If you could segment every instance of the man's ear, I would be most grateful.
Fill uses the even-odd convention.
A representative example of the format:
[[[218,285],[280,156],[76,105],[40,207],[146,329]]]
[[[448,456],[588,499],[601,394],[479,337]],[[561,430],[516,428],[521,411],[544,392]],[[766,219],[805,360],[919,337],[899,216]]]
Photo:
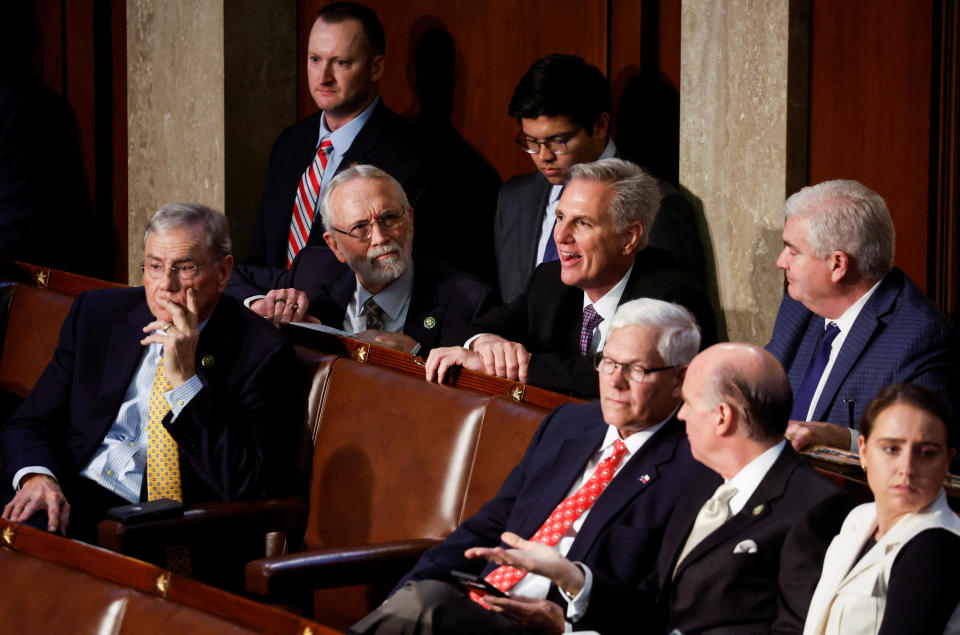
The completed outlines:
[[[717,406],[717,410],[719,414],[717,423],[715,429],[717,436],[727,436],[733,432],[734,428],[734,411],[730,404],[721,401]]]
[[[324,231],[323,237],[328,246],[335,255],[338,260],[342,263],[346,263],[346,259],[335,236],[330,231]]]
[[[639,222],[635,221],[627,225],[620,235],[623,241],[623,255],[630,255],[635,254],[639,249],[641,238],[643,234],[643,227]]]
[[[384,72],[384,55],[376,55],[370,59],[369,63],[370,65],[370,72],[371,82],[378,83],[382,77]]]
[[[234,263],[233,255],[227,254],[221,261],[217,268],[217,275],[218,289],[220,293],[223,293],[226,287],[230,277]]]
[[[607,137],[609,130],[610,114],[605,112],[600,114],[600,115],[594,123],[591,137],[596,137],[599,135],[603,140]]]
[[[849,255],[842,251],[836,250],[828,255],[827,258],[831,268],[831,280],[835,283],[842,281],[851,270],[851,263]]]

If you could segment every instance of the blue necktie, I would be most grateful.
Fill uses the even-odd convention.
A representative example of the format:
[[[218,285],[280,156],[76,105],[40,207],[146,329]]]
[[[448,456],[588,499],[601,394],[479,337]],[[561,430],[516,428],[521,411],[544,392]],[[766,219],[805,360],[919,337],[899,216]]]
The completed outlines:
[[[830,357],[832,343],[840,331],[836,324],[831,321],[822,334],[814,358],[794,396],[793,408],[790,416],[791,420],[806,421],[810,404]]]
[[[554,236],[554,232],[552,228],[546,245],[542,262],[546,263],[554,261],[559,259],[558,251]],[[556,228],[556,221],[553,227]]]

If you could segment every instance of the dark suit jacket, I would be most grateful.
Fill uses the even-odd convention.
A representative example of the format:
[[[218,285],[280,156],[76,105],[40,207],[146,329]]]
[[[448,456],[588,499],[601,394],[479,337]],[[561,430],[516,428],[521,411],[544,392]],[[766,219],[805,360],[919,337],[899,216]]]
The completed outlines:
[[[295,419],[289,415],[295,363],[293,348],[275,328],[231,299],[222,297],[199,338],[195,367],[204,387],[183,409],[174,422],[170,413],[163,422],[178,444],[185,501],[247,498],[289,488],[290,447],[298,431]],[[4,476],[9,480],[20,468],[40,464],[63,476],[75,476],[88,463],[111,427],[142,355],[142,327],[154,319],[147,306],[143,288],[93,290],[78,297],[66,318],[54,356],[32,391],[0,435]]]
[[[666,529],[655,572],[639,590],[612,579],[602,570],[596,573],[584,621],[604,634],[648,632],[662,634],[676,629],[682,633],[751,634],[765,632],[800,633],[808,606],[818,580],[826,547],[840,527],[852,504],[847,495],[820,475],[787,445],[740,513],[705,538],[682,560],[674,578],[674,567],[702,505],[708,500],[722,481],[715,473],[696,481],[678,503]],[[756,545],[756,553],[734,553],[736,546],[749,539]]]
[[[287,128],[278,138],[271,153],[265,185],[250,251],[245,264],[285,268],[288,234],[297,187],[304,172],[315,156],[318,140],[321,111]],[[412,134],[408,123],[385,106],[381,99],[343,157],[338,167],[338,172],[348,168],[354,164],[372,164],[386,171],[400,182],[415,209],[422,203],[425,160]],[[312,230],[310,244],[323,244],[321,224],[318,217],[315,222],[316,232]]]
[[[599,403],[565,405],[551,413],[536,432],[522,460],[512,471],[495,497],[440,544],[426,552],[397,588],[409,580],[430,579],[452,580],[448,573],[452,569],[486,575],[497,566],[480,559],[465,559],[463,553],[469,547],[499,545],[501,532],[510,531],[527,538],[533,535],[581,476],[588,460],[597,451],[607,431]],[[675,503],[692,479],[710,472],[691,457],[683,423],[672,417],[622,468],[591,509],[567,556],[629,583],[637,583],[653,569],[667,520]],[[557,589],[552,588],[548,598],[560,601]]]
[[[583,290],[562,283],[559,260],[537,266],[524,292],[511,303],[492,310],[474,322],[475,333],[492,333],[523,344],[532,355],[528,372],[528,383],[558,391],[593,397],[599,394],[597,374],[590,358],[579,356],[579,341],[582,318]],[[700,323],[704,347],[716,341],[716,328],[713,313],[702,289],[685,273],[679,269],[669,255],[654,247],[648,247],[637,253],[633,269],[620,302],[647,297],[678,303],[689,309]]]
[[[956,413],[960,412],[960,384],[957,361],[960,356],[960,335],[943,314],[900,269],[895,268],[883,280],[864,306],[842,346],[813,414],[813,420],[857,427],[867,404],[884,385],[896,382],[912,382],[928,387],[946,400]],[[771,339],[766,347],[781,363],[787,372],[792,389],[797,390],[813,358],[818,339],[824,328],[824,319],[808,310],[799,302],[785,296],[782,301]],[[852,402],[852,419],[849,409]]]
[[[512,178],[500,190],[495,219],[495,242],[497,270],[501,296],[505,302],[510,302],[522,293],[536,265],[537,251],[546,206],[552,184],[539,172]],[[698,234],[694,213],[688,202],[667,183],[658,179],[661,195],[661,206],[650,232],[648,245],[659,248],[671,254],[680,266],[702,284],[704,279],[702,247],[696,238]]]
[[[418,354],[425,355],[434,347],[460,345],[473,333],[471,321],[495,305],[495,295],[488,285],[426,255],[415,254],[413,291],[403,331],[421,344]],[[352,270],[338,261],[332,251],[326,247],[308,246],[300,252],[288,270],[282,269],[240,266],[234,269],[227,292],[239,299],[277,288],[295,288],[306,293],[310,302],[309,313],[325,324],[338,329],[342,328],[347,306],[356,288],[356,276]]]

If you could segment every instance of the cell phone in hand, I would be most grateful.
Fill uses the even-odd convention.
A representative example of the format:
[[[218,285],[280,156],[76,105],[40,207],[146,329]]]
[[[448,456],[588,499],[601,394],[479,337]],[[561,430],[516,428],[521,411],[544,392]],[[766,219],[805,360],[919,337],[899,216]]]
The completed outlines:
[[[451,575],[458,580],[460,584],[472,590],[475,590],[485,594],[500,597],[510,597],[507,593],[497,588],[478,575],[463,572],[455,570],[451,570]]]
[[[183,516],[183,503],[170,499],[158,499],[153,501],[143,502],[111,508],[107,512],[108,518],[118,520],[130,525],[149,521],[180,517]]]

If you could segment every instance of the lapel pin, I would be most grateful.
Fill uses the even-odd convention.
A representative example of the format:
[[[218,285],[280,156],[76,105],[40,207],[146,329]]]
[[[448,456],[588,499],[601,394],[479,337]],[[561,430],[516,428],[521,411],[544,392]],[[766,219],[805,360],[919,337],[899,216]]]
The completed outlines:
[[[650,479],[650,475],[648,474],[643,474],[639,479],[639,480],[642,484],[646,484]]]
[[[424,319],[423,324],[425,328],[430,329],[434,328],[436,324],[436,320],[433,316],[429,316]]]
[[[201,359],[201,366],[206,368],[213,366],[215,360],[214,359],[213,355],[209,354],[205,354]]]
[[[752,513],[755,517],[760,515],[765,511],[765,507],[763,504],[759,504],[753,508]]]

